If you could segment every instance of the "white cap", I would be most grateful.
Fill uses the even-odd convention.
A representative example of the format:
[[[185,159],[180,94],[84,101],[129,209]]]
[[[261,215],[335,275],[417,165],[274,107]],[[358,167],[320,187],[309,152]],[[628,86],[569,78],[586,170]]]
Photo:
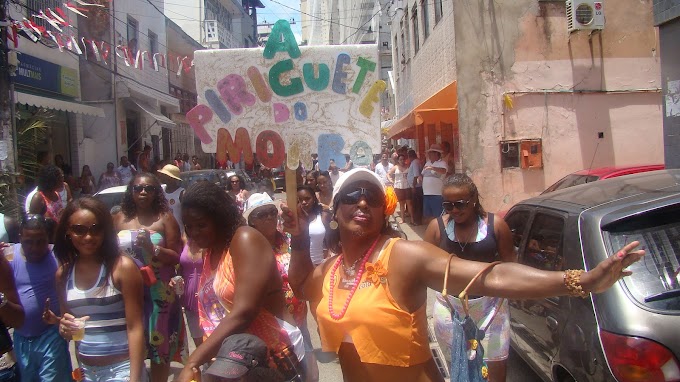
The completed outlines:
[[[269,205],[273,205],[280,211],[280,201],[275,201],[266,193],[253,193],[247,200],[245,205],[245,209],[243,213],[243,216],[247,221],[250,214],[256,209],[263,206]]]
[[[379,187],[379,188],[384,195],[385,191],[385,188],[383,184],[378,175],[371,171],[367,169],[361,168],[356,168],[343,174],[338,180],[335,184],[333,189],[332,200],[334,202],[336,196],[343,187],[352,183],[360,181],[367,181],[372,183]]]

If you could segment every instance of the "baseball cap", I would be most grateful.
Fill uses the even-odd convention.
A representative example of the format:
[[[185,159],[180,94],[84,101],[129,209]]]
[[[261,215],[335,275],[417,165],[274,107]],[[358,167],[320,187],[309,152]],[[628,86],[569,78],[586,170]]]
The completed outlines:
[[[258,337],[250,334],[243,333],[229,336],[223,341],[215,360],[206,371],[207,374],[219,377],[234,379],[239,378],[245,375],[252,369],[256,367],[267,367],[267,348],[265,343]]]

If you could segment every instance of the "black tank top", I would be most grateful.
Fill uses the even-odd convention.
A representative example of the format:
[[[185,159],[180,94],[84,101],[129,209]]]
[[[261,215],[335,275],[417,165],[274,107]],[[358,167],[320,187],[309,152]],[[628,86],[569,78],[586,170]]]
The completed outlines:
[[[440,234],[440,247],[449,253],[453,253],[462,259],[474,261],[490,263],[498,259],[497,243],[495,238],[494,225],[494,215],[488,212],[487,235],[485,238],[478,242],[461,243],[450,240],[447,234],[445,225],[441,216],[437,218]]]

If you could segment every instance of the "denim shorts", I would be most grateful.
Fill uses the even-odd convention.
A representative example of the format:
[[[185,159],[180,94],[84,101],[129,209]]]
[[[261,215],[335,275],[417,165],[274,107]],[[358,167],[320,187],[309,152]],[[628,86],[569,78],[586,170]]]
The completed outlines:
[[[428,217],[438,217],[442,214],[443,210],[442,203],[444,198],[440,195],[424,195],[423,200],[423,216]]]
[[[104,366],[90,366],[83,364],[80,365],[84,372],[84,382],[130,382],[130,361],[128,360],[113,364]],[[146,370],[143,370],[142,375],[142,382],[146,381]]]
[[[63,381],[70,380],[71,374],[71,360],[67,343],[59,334],[56,326],[52,326],[39,336],[31,337],[25,337],[14,331],[14,349],[17,360],[18,367],[23,380],[28,381],[38,380],[45,381]]]

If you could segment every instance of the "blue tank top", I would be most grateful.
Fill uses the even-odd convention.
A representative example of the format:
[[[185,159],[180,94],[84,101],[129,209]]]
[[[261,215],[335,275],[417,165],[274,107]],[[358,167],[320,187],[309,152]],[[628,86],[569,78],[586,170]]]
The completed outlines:
[[[116,289],[111,278],[107,281],[104,277],[106,269],[102,263],[98,280],[93,287],[87,290],[80,290],[75,285],[75,265],[72,269],[67,282],[67,305],[75,317],[91,316],[85,325],[85,334],[77,349],[81,355],[97,357],[101,356],[128,355],[129,351],[125,313],[125,308],[122,293]]]
[[[24,323],[20,328],[16,328],[16,332],[24,337],[32,337],[42,335],[51,325],[44,324],[42,317],[46,299],[50,298],[51,308],[55,314],[60,315],[55,283],[55,273],[58,267],[57,261],[51,250],[41,262],[27,262],[23,254],[20,244],[14,244],[14,258],[10,263],[12,267],[19,298],[25,312],[25,318]]]

